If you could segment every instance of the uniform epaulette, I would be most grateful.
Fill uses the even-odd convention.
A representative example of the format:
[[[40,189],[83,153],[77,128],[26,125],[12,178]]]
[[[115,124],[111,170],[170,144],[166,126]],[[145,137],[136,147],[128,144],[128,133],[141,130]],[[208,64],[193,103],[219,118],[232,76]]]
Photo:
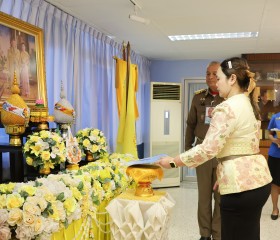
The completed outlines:
[[[208,90],[206,89],[202,89],[195,91],[195,94],[200,94],[198,93],[206,92]]]

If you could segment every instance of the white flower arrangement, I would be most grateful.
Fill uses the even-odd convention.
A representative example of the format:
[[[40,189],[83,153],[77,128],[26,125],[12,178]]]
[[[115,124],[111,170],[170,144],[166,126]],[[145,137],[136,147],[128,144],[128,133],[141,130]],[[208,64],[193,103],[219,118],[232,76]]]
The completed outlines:
[[[0,184],[0,240],[7,240],[15,237],[20,240],[43,239],[51,239],[51,235],[55,232],[59,231],[62,227],[66,227],[75,220],[82,218],[87,219],[89,218],[94,219],[98,205],[103,201],[110,200],[131,185],[132,179],[126,175],[126,166],[123,162],[133,158],[130,156],[119,154],[114,154],[110,155],[106,154],[103,158],[96,162],[92,162],[77,171],[67,171],[64,173],[54,175],[50,174],[45,178],[41,178],[25,183],[16,183]]]

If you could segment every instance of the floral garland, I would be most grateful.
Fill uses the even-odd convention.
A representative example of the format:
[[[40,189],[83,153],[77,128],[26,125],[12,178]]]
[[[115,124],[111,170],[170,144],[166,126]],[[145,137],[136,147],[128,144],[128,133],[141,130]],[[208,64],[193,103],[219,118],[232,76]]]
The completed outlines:
[[[62,227],[66,227],[74,221],[81,218],[86,219],[90,218],[95,219],[97,206],[104,200],[109,200],[122,192],[133,183],[132,179],[126,175],[126,165],[123,163],[128,160],[132,160],[131,156],[119,154],[107,155],[98,161],[90,163],[77,171],[67,171],[64,173],[54,175],[52,174],[45,178],[40,178],[36,180],[25,183],[18,183],[0,184],[0,240],[10,240],[13,234],[18,239],[27,240],[35,238],[42,239],[50,239],[53,233],[59,231]]]

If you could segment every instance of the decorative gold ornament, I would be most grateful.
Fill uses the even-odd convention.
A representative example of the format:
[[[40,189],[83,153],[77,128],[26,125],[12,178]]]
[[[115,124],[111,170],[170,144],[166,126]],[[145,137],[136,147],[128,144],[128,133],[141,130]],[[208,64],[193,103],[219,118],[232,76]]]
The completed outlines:
[[[86,161],[91,162],[91,161],[95,161],[94,157],[93,156],[93,152],[92,154],[89,150],[85,150],[86,158],[85,157]]]
[[[20,90],[18,86],[17,80],[16,77],[16,73],[14,73],[14,78],[13,85],[11,89],[12,94],[3,104],[1,114],[1,121],[2,123],[5,127],[6,133],[10,135],[10,145],[22,145],[20,137],[25,131],[25,129],[28,125],[30,114],[29,108],[27,106],[23,99],[19,96]]]
[[[151,184],[153,180],[157,179],[161,180],[163,176],[163,171],[161,167],[157,165],[141,164],[136,164],[138,165],[133,165],[128,167],[126,171],[127,175],[131,176],[137,184],[136,190],[135,193],[136,196],[147,197],[152,196],[154,195],[153,190]]]
[[[67,170],[79,170],[79,164],[68,164],[67,166]]]
[[[40,169],[39,172],[41,174],[47,175],[50,174],[51,171],[49,167],[44,167]]]

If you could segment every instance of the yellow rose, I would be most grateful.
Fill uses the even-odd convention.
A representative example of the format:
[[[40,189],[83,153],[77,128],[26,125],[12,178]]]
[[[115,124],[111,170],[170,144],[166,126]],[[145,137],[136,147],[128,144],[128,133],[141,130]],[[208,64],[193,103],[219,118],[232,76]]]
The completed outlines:
[[[0,192],[5,193],[7,192],[7,185],[5,184],[0,184]]]
[[[18,208],[14,208],[9,211],[9,216],[7,221],[9,225],[14,226],[20,224],[22,221],[23,213],[22,215],[22,210],[21,210]]]
[[[43,161],[45,161],[49,160],[51,155],[49,151],[44,151],[41,153],[41,157]]]
[[[97,152],[99,149],[98,145],[94,145],[96,144],[92,145],[92,147],[91,151],[93,152]]]
[[[67,215],[69,215],[69,214],[74,212],[77,206],[77,204],[76,200],[72,197],[71,198],[67,198],[64,202],[63,204],[67,212]]]
[[[6,185],[7,192],[13,192],[15,185],[16,184],[11,182],[7,184]]]
[[[17,208],[21,207],[24,202],[24,198],[21,197],[19,193],[15,193],[7,195],[7,209]]]
[[[83,140],[83,145],[84,147],[88,147],[90,145],[90,141],[88,139],[84,139],[86,140]]]
[[[35,187],[27,185],[23,185],[21,189],[23,191],[27,192],[29,196],[33,196],[36,192],[37,189]]]
[[[95,129],[92,131],[93,135],[97,136],[98,135],[100,131],[97,129]]]
[[[54,195],[50,192],[45,192],[44,197],[46,201],[50,202],[50,203],[55,201],[56,199]]]
[[[31,157],[27,157],[26,159],[26,163],[31,166],[32,166],[33,162],[33,159]]]
[[[1,194],[0,197],[0,209],[2,209],[6,208],[6,194]]]

